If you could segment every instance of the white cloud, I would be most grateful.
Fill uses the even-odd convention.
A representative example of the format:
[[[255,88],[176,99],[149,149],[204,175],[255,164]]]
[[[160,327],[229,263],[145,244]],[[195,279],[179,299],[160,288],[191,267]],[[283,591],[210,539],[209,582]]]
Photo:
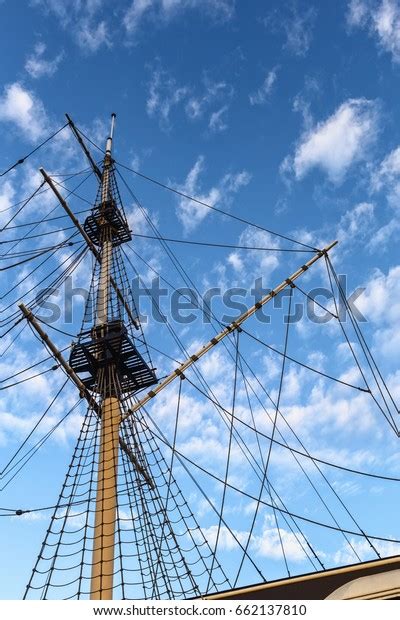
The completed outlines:
[[[313,455],[323,460],[334,463],[339,463],[345,467],[361,469],[362,468],[367,469],[376,466],[379,461],[379,456],[376,452],[365,449],[356,450],[353,445],[348,448],[334,448],[329,440],[327,447],[319,446],[313,450]]]
[[[374,231],[373,235],[370,239],[368,243],[368,248],[372,251],[381,250],[385,251],[388,247],[389,242],[400,230],[400,222],[397,217],[392,218],[388,223],[382,226],[378,229]]]
[[[191,94],[185,107],[185,111],[188,117],[193,120],[197,120],[203,117],[212,104],[219,101],[224,101],[226,109],[227,107],[226,102],[232,98],[233,94],[233,89],[226,81],[218,81],[214,82],[206,76],[203,79],[204,92],[198,93],[193,93],[191,88]]]
[[[260,534],[253,534],[250,539],[250,544],[251,548],[257,555],[268,558],[272,560],[282,560],[282,544],[284,548],[286,559],[292,562],[299,562],[304,561],[306,557],[303,548],[307,549],[307,543],[303,535],[290,532],[281,527],[277,529],[275,519],[272,515],[267,515],[264,520]],[[231,532],[225,525],[220,528],[215,524],[207,528],[202,528],[203,534],[211,546],[215,545],[218,529],[219,533],[218,546],[220,550],[227,551],[232,551],[240,549],[239,543],[243,546],[248,542],[249,532],[242,530],[231,529]],[[254,509],[254,505],[251,505],[251,509]],[[247,506],[244,511],[248,512]]]
[[[279,266],[279,261],[277,253],[272,252],[246,251],[242,259],[247,270],[246,279],[254,278],[254,275],[262,275],[264,283],[268,281],[272,273]],[[255,229],[252,227],[247,227],[240,235],[238,244],[250,247],[258,247],[279,248],[279,242],[277,238],[264,231]]]
[[[364,24],[366,19],[368,15],[368,4],[363,0],[350,0],[349,7],[348,5],[347,21],[350,26],[359,26]]]
[[[383,0],[373,3],[367,0],[351,0],[348,7],[347,22],[352,27],[360,27],[365,28],[369,31],[370,35],[376,38],[381,49],[386,52],[390,53],[394,62],[400,62],[400,4],[398,0]]]
[[[153,72],[149,84],[149,93],[146,104],[147,113],[150,117],[154,117],[158,119],[162,128],[168,131],[171,127],[171,114],[174,109],[182,106],[185,114],[192,121],[198,121],[204,118],[206,114],[210,114],[208,125],[209,131],[216,133],[224,130],[228,127],[224,118],[229,107],[228,103],[231,99],[234,91],[230,85],[224,81],[213,81],[207,75],[202,78],[202,89],[194,88],[189,85],[179,85],[174,77],[167,71],[161,67],[157,67]],[[219,103],[220,107],[215,112],[210,112],[210,107]]]
[[[400,319],[400,266],[391,267],[386,275],[381,270],[376,270],[371,278],[365,285],[365,292],[358,300],[357,304],[361,312],[370,321],[380,324],[388,324],[394,326],[398,326]]]
[[[158,219],[155,213],[151,213],[145,208],[140,208],[136,205],[132,205],[132,208],[127,209],[126,213],[129,226],[133,233],[134,234],[151,234],[151,229],[149,219],[156,227],[158,224]]]
[[[381,189],[385,181],[388,180],[392,181],[394,179],[398,180],[400,177],[400,147],[397,147],[382,161],[379,169],[377,173],[374,178],[374,185],[376,189]]]
[[[102,46],[111,47],[112,43],[108,28],[107,22],[103,20],[96,24],[88,19],[83,19],[80,23],[76,31],[76,38],[79,45],[84,52],[94,53]]]
[[[0,120],[4,122],[9,122],[15,125],[24,135],[27,139],[35,141],[42,136],[48,124],[47,116],[42,102],[33,92],[28,90],[18,81],[5,87],[3,95],[0,98]]]
[[[317,12],[314,7],[310,7],[305,11],[299,11],[294,4],[291,20],[283,22],[286,33],[286,41],[285,48],[298,56],[305,56],[309,49],[311,44],[313,33],[313,29],[317,16]]]
[[[370,188],[372,192],[383,192],[386,196],[388,203],[395,211],[395,215],[385,224],[375,231],[369,242],[368,246],[370,250],[385,250],[390,239],[400,231],[400,222],[398,216],[400,201],[400,145],[389,153],[382,161],[377,168],[371,175]]]
[[[400,266],[396,265],[389,269],[386,274],[379,270],[375,271],[370,279],[365,285],[365,291],[357,301],[357,306],[359,310],[375,328],[373,336],[374,350],[379,352],[379,356],[384,356],[388,359],[397,360],[398,352],[400,345],[400,332],[398,328],[400,317]]]
[[[338,494],[342,497],[345,496],[351,496],[360,494],[361,488],[360,483],[353,481],[344,481],[346,482],[338,481],[334,481],[333,486]]]
[[[232,252],[228,257],[228,262],[237,273],[240,274],[244,271],[244,263],[241,257],[238,252]]]
[[[172,109],[184,100],[187,96],[189,92],[189,88],[185,86],[179,87],[173,77],[169,76],[167,72],[159,68],[153,72],[149,86],[149,95],[146,104],[146,109],[149,116],[158,118],[161,125],[164,129],[170,129],[170,116]]]
[[[200,156],[188,174],[185,181],[178,189],[184,193],[194,197],[202,202],[213,206],[217,204],[229,204],[234,194],[249,183],[251,178],[248,172],[244,171],[235,174],[231,173],[226,174],[218,183],[206,192],[203,192],[200,188],[199,178],[204,170],[204,157]],[[207,208],[181,196],[177,208],[177,215],[183,226],[186,233],[193,231],[211,211]]]
[[[311,111],[311,106],[310,99],[316,97],[322,92],[318,80],[314,77],[306,76],[303,89],[293,98],[293,111],[300,113],[302,115],[304,128],[309,131],[313,124],[313,117]]]
[[[377,171],[372,174],[371,181],[371,187],[373,191],[385,191],[387,195],[389,203],[398,210],[400,202],[400,147],[397,147],[388,154],[381,163]]]
[[[332,560],[336,565],[341,566],[354,563],[356,557],[354,552],[348,543],[344,543],[341,549],[340,549],[334,553]],[[356,539],[352,538],[350,541],[352,546],[360,557],[365,561],[369,559],[375,559],[375,554],[368,540],[362,539]],[[399,553],[399,544],[394,542],[374,540],[373,542],[374,546],[378,551],[381,557],[388,557],[400,554]]]
[[[53,13],[60,22],[61,27],[69,30],[78,44],[85,53],[94,53],[103,45],[110,47],[112,42],[112,38],[111,31],[112,29],[110,20],[102,19],[98,19],[106,0],[71,0],[67,3],[62,0],[32,0],[32,4],[39,7],[46,13]]]
[[[14,202],[15,194],[15,189],[13,184],[9,178],[7,179],[2,178],[0,185],[0,226],[5,224],[10,218],[10,208]]]
[[[89,16],[93,16],[105,5],[105,0],[70,0],[66,3],[65,0],[31,0],[31,5],[40,7],[47,13],[51,12],[57,17],[58,17],[64,26],[71,23],[75,17],[84,14]]]
[[[296,535],[280,527],[279,532],[276,526],[274,517],[270,515],[265,518],[262,534],[258,536],[254,536],[252,540],[252,546],[260,556],[267,557],[273,560],[281,560],[283,556],[282,553],[282,546],[284,548],[286,559],[293,562],[302,562],[306,557],[303,548],[307,549],[307,543],[303,535],[299,534]]]
[[[379,115],[377,102],[364,99],[350,99],[345,102],[326,120],[319,123],[303,134],[296,148],[294,156],[285,159],[281,167],[281,173],[294,172],[297,179],[302,179],[312,168],[320,168],[326,173],[331,181],[335,183],[341,182],[349,169],[354,163],[365,158],[369,146],[377,136]]]
[[[266,102],[272,90],[277,78],[277,66],[267,73],[262,86],[258,90],[253,93],[249,95],[249,98],[251,105],[258,105],[262,104]]]
[[[219,530],[218,549],[221,550],[230,551],[240,549],[237,540],[242,545],[246,544],[248,536],[247,532],[229,529],[225,526],[219,528],[217,525],[213,525],[207,528],[202,528],[202,532],[211,547],[215,546],[218,532]]]
[[[281,8],[270,13],[264,20],[264,25],[274,31],[283,31],[285,35],[285,41],[283,48],[288,50],[291,53],[297,56],[305,56],[309,50],[312,40],[314,27],[317,15],[317,11],[314,7],[310,6],[306,10],[299,7],[297,2],[288,3]]]
[[[217,21],[227,21],[233,18],[234,14],[234,0],[133,0],[130,6],[124,15],[123,22],[127,32],[131,35],[137,32],[142,23],[146,18],[155,21],[159,24],[163,22],[167,23],[188,10],[197,10],[203,12],[211,18]]]
[[[363,393],[353,395],[345,394],[338,389],[330,385],[326,390],[320,385],[315,385],[310,392],[308,401],[301,404],[294,404],[285,408],[283,412],[286,418],[294,428],[303,428],[305,432],[316,432],[319,424],[321,429],[329,427],[334,431],[341,431],[346,433],[357,432],[358,434],[370,432],[376,425],[370,397]],[[320,412],[317,420],[315,415],[316,411]],[[362,383],[360,377],[358,383]]]
[[[126,34],[131,41],[146,23],[158,27],[168,25],[171,21],[179,18],[189,12],[197,11],[204,15],[214,23],[226,22],[232,19],[235,13],[235,0],[124,0],[123,6],[108,10],[105,0],[53,0],[31,0],[31,4],[41,9],[45,15],[52,14],[58,19],[61,27],[69,31],[75,40],[84,52],[94,53],[102,46],[110,47],[116,38],[123,39]]]
[[[51,12],[57,16],[63,23],[68,21],[68,7],[66,3],[62,0],[31,0],[32,6],[37,6],[43,9],[46,13]],[[72,0],[69,4],[69,9],[73,10],[80,1]]]
[[[154,4],[154,0],[133,0],[131,5],[125,14],[123,20],[124,25],[126,29],[130,34],[135,32],[139,26],[143,18],[148,11],[148,10],[152,8]]]
[[[25,65],[25,69],[29,74],[29,75],[35,79],[45,76],[50,77],[55,74],[63,57],[63,53],[58,54],[54,59],[48,60],[43,57],[46,50],[46,45],[39,41],[35,46],[32,54],[28,56]]]
[[[350,243],[363,241],[366,238],[370,239],[370,235],[374,222],[374,204],[364,202],[356,205],[353,209],[349,210],[341,217],[338,228],[337,237],[341,243]]]
[[[228,105],[224,105],[218,110],[212,113],[210,117],[209,124],[209,128],[212,133],[218,133],[226,130],[228,126],[224,118],[225,115],[228,109]]]

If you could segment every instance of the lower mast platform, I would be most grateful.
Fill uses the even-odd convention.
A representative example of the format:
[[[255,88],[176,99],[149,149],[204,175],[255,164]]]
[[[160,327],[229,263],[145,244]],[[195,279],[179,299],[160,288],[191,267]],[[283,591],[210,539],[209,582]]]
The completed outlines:
[[[88,389],[94,392],[99,392],[101,388],[98,384],[99,370],[114,365],[121,393],[136,392],[155,384],[157,380],[154,369],[150,368],[132,342],[122,321],[116,320],[104,325],[97,326],[90,330],[81,333],[78,342],[73,344],[69,361],[70,365]]]

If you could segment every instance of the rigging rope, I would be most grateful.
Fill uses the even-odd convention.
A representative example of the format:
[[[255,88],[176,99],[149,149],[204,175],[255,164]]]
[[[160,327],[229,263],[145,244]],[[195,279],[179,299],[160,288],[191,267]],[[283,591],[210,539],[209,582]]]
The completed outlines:
[[[68,123],[66,123],[60,128],[48,137],[31,151],[16,162],[6,170],[0,173],[0,178],[6,175],[15,168],[20,165],[24,163],[27,159],[55,137],[62,131],[67,127]]]
[[[293,288],[290,286],[289,293],[288,308],[286,329],[285,332],[283,357],[279,383],[278,392],[273,422],[271,440],[269,444],[266,460],[263,467],[263,476],[256,506],[254,512],[250,529],[245,546],[246,553],[250,543],[260,507],[260,501],[262,497],[265,485],[267,479],[268,469],[272,452],[273,440],[275,436],[278,414],[282,392],[285,368],[286,359],[289,335],[289,329],[291,322],[291,312],[293,293]],[[234,584],[234,588],[238,581],[244,562],[244,556],[243,556],[238,569]],[[286,563],[286,555],[285,558]]]
[[[313,253],[315,250],[309,250],[288,248],[253,246],[240,245],[236,244],[228,244],[216,243],[201,241],[196,241],[179,239],[141,234],[134,232],[132,237],[155,240],[161,240],[174,243],[185,244],[208,247],[225,248],[258,251],[286,252],[301,253]]]
[[[150,182],[163,188],[175,194],[207,208],[227,217],[245,224],[287,241],[300,245],[310,251],[317,252],[320,250],[319,249],[276,232],[254,223],[246,219],[232,214],[213,205],[208,204],[175,188],[173,188],[155,179],[137,171],[119,162],[114,162],[119,166]]]
[[[272,231],[252,222],[234,215],[216,207],[208,204],[175,188],[169,186],[149,176],[139,172],[115,160],[114,161],[115,164],[154,184],[191,201],[230,218],[268,233],[304,247],[305,248],[310,251],[317,252],[319,249],[309,245],[293,239],[285,235]],[[102,153],[104,154],[104,150],[92,141],[81,129],[77,128],[78,132]]]
[[[359,537],[365,538],[366,536],[370,539],[382,542],[387,542],[396,544],[400,544],[400,539],[384,537],[368,534],[362,532],[337,527],[287,510],[282,508],[276,507],[279,512],[311,524],[327,529]],[[183,461],[186,461],[210,477],[217,482],[224,484],[224,480],[211,472],[189,457],[180,452],[179,450],[175,449],[175,454],[180,463],[190,477],[194,480],[187,467]],[[171,444],[161,430],[149,412],[147,412],[148,417],[158,433],[152,433],[169,448],[171,448]],[[228,482],[227,486],[236,492],[253,501],[257,501],[258,498],[243,489]],[[270,508],[274,508],[271,504],[261,499],[260,504]],[[204,491],[203,495],[212,508],[212,502]]]

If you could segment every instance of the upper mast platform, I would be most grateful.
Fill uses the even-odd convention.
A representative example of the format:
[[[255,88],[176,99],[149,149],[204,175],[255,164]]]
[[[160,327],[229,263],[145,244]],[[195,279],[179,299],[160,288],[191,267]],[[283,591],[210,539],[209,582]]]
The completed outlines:
[[[132,236],[127,222],[117,205],[115,201],[111,199],[94,207],[91,214],[86,219],[84,225],[84,230],[92,242],[97,246],[101,246],[102,240],[102,232],[107,226],[111,231],[111,237],[112,245],[115,247],[131,240]]]

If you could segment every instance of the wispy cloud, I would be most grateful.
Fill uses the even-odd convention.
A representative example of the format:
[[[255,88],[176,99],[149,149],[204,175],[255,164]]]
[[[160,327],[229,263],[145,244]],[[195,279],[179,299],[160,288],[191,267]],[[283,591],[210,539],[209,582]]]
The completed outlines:
[[[340,239],[341,244],[359,242],[369,240],[371,232],[374,226],[374,205],[367,202],[362,202],[346,212],[341,218],[338,227],[337,238]]]
[[[228,108],[226,102],[232,98],[234,92],[232,86],[225,81],[213,81],[206,75],[203,79],[200,88],[198,86],[196,90],[191,89],[191,93],[189,98],[185,107],[185,111],[188,117],[193,120],[198,120],[209,114],[211,106],[212,106],[216,103],[223,101]]]
[[[309,50],[312,40],[314,27],[317,16],[317,10],[311,6],[304,8],[295,1],[289,5],[288,4],[276,11],[272,12],[263,20],[266,27],[276,32],[283,32],[285,36],[285,41],[283,48],[297,56],[305,56]]]
[[[368,248],[373,251],[377,250],[384,251],[387,249],[389,240],[399,236],[400,228],[400,222],[398,217],[400,201],[400,145],[389,153],[376,167],[372,172],[370,182],[370,191],[375,194],[383,194],[386,198],[388,205],[393,209],[391,218],[386,223],[382,223],[379,229],[375,231],[368,244]]]
[[[86,3],[79,0],[71,0],[67,3],[62,0],[32,0],[32,5],[40,8],[46,13],[51,13],[56,16],[62,28],[70,28],[74,38],[77,43],[85,53],[93,53],[103,46],[110,47],[112,44],[112,32],[111,20],[101,15],[105,4],[105,0],[86,0]]]
[[[284,547],[286,559],[293,562],[297,562],[304,561],[305,557],[305,553],[304,549],[307,548],[307,542],[302,534],[295,534],[281,527],[277,528],[275,522],[275,518],[271,515],[266,516],[261,534],[252,538],[252,546],[260,556],[267,557],[273,560],[282,560],[282,545]]]
[[[388,244],[390,240],[399,237],[400,229],[400,222],[397,215],[376,230],[374,232],[368,243],[368,248],[372,251],[378,251],[376,250],[385,251],[388,249]]]
[[[390,269],[386,275],[381,270],[376,270],[370,279],[365,285],[365,291],[359,302],[361,312],[370,320],[378,324],[382,323],[396,327],[400,318],[400,266],[395,266]],[[388,305],[388,299],[392,302]]]
[[[228,126],[225,120],[225,116],[228,110],[228,106],[224,105],[218,110],[212,113],[210,117],[209,124],[209,128],[212,133],[219,133],[226,130]]]
[[[239,190],[250,182],[250,175],[246,170],[235,174],[231,173],[224,175],[216,185],[205,191],[201,189],[200,178],[205,168],[205,164],[204,157],[200,156],[188,174],[183,184],[178,187],[181,192],[190,195],[207,204],[214,206],[218,203],[221,204],[229,204],[233,197]],[[193,231],[204,219],[211,211],[203,206],[183,197],[179,199],[177,210],[177,215],[182,224],[186,233]]]
[[[132,34],[136,32],[144,17],[154,6],[154,0],[134,0],[126,12],[123,19],[123,23],[128,33]]]
[[[379,107],[377,102],[365,99],[348,99],[329,118],[313,126],[301,136],[293,157],[289,156],[282,164],[281,169],[282,174],[293,173],[298,181],[314,168],[318,168],[324,171],[332,182],[337,183],[342,182],[349,168],[356,162],[366,158],[368,152],[367,148],[376,139],[378,132]]]
[[[279,264],[278,254],[272,251],[267,252],[235,250],[228,255],[227,261],[234,272],[242,281],[251,281],[255,274],[262,274],[264,279],[268,281],[272,274],[277,268]],[[240,235],[238,245],[253,247],[260,247],[279,248],[279,240],[265,231],[255,229],[251,227],[246,227]]]
[[[46,50],[46,45],[42,42],[38,42],[35,46],[33,52],[28,57],[25,64],[25,69],[32,78],[36,79],[45,76],[50,77],[55,74],[58,69],[59,65],[63,58],[63,53],[60,53],[51,60],[45,58],[44,54]]]
[[[373,191],[377,192],[381,191],[385,192],[389,202],[394,208],[398,209],[400,202],[400,146],[390,152],[381,162],[376,171],[374,171],[371,177],[371,187]]]
[[[233,18],[235,11],[235,4],[234,0],[133,0],[125,13],[123,20],[124,25],[128,34],[132,35],[136,33],[144,20],[151,20],[160,24],[165,24],[181,15],[185,12],[191,10],[201,11],[214,21],[228,21]]]
[[[31,5],[40,7],[40,8],[47,13],[52,13],[61,21],[64,26],[74,21],[74,17],[84,14],[88,16],[94,16],[105,6],[105,0],[85,0],[85,3],[80,0],[69,0],[69,2],[65,2],[64,0],[31,0]]]
[[[97,51],[101,46],[112,47],[112,41],[109,32],[107,22],[104,20],[96,23],[89,19],[83,19],[80,23],[76,31],[76,38],[79,45],[84,51],[92,53]]]
[[[400,63],[400,4],[398,0],[382,0],[372,3],[368,0],[350,0],[348,7],[347,20],[348,25],[353,28],[357,27],[366,29],[377,41],[380,48],[385,52],[390,53],[394,62]]]
[[[274,67],[273,69],[268,72],[261,86],[253,93],[249,95],[249,98],[251,105],[258,105],[263,104],[267,101],[269,96],[272,91],[276,81],[277,77],[278,68]]]
[[[317,15],[317,10],[313,7],[309,7],[306,11],[301,11],[294,4],[291,17],[288,21],[284,22],[284,26],[286,34],[286,39],[285,48],[289,51],[298,56],[305,56],[309,50],[312,40],[313,34],[313,30]]]
[[[179,84],[175,78],[166,70],[158,65],[153,71],[148,86],[149,90],[146,105],[146,109],[149,116],[158,119],[161,128],[168,131],[172,126],[171,115],[174,109],[180,108],[190,121],[196,122],[208,118],[208,128],[211,133],[219,133],[228,127],[226,116],[229,108],[229,104],[234,92],[231,86],[224,81],[213,81],[207,75],[203,79],[201,85],[196,87],[186,84]],[[216,110],[211,109],[219,104]]]
[[[348,564],[354,563],[355,559],[355,555],[353,550],[348,543],[344,543],[342,547],[333,554],[332,560],[335,565],[342,566]],[[374,553],[368,540],[362,539],[361,540],[352,538],[350,541],[352,546],[360,557],[365,561],[369,559],[376,559]],[[398,555],[399,551],[399,544],[394,542],[384,541],[374,541],[374,547],[378,550],[381,557],[388,557]]]
[[[311,112],[311,100],[319,95],[320,95],[321,89],[317,79],[314,77],[306,76],[303,89],[298,93],[296,95],[293,100],[293,111],[300,113],[303,119],[303,125],[305,130],[309,130],[313,124],[313,116]]]
[[[16,191],[13,183],[10,178],[6,179],[2,178],[0,185],[0,226],[10,219],[9,211],[13,204]]]
[[[189,93],[189,88],[186,86],[178,86],[176,80],[164,70],[158,67],[153,73],[149,85],[149,93],[146,104],[146,109],[149,116],[157,118],[159,120],[161,127],[168,130],[171,127],[170,118],[171,111],[183,101],[186,99]]]

